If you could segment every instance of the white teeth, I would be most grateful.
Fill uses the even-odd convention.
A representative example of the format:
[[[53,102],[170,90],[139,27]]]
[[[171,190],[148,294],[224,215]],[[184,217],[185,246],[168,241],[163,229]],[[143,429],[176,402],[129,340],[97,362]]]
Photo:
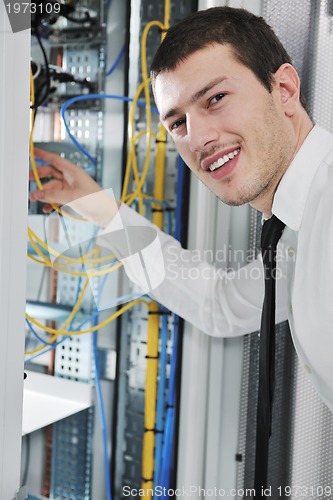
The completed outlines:
[[[241,148],[237,148],[237,149],[231,152],[227,155],[227,154],[220,158],[218,158],[218,160],[211,164],[209,168],[210,171],[213,171],[222,166],[231,159],[232,159],[239,153],[240,149]]]

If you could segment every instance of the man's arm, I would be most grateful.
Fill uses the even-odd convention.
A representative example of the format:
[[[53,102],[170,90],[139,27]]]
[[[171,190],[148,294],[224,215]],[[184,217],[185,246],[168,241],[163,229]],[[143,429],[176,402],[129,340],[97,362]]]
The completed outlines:
[[[149,221],[125,205],[121,205],[119,213],[123,230],[128,234],[127,241],[131,240],[131,233],[135,235],[133,246],[130,250],[120,232],[118,239],[119,222],[112,228],[112,223],[103,231],[98,241],[101,246],[111,249],[123,263],[129,279],[147,292],[147,274],[153,277],[150,283],[157,283],[156,287],[150,286],[149,295],[166,307],[208,334],[221,337],[242,335],[259,329],[264,292],[263,261],[259,258],[235,272],[227,272],[204,261],[199,261],[197,252],[183,249],[177,240],[163,232]],[[287,301],[286,264],[281,258],[277,263],[278,269],[276,322],[287,320]],[[141,250],[147,249],[143,256],[146,273],[140,272],[141,267],[139,259],[127,258]]]
[[[40,201],[45,203],[43,210],[46,214],[52,210],[52,204],[59,206],[66,205],[91,222],[102,228],[106,226],[118,212],[118,209],[120,204],[106,194],[103,190],[85,171],[68,160],[62,158],[56,154],[35,148],[34,153],[36,157],[48,163],[37,169],[40,179],[50,179],[43,185],[43,189],[34,191],[30,196],[30,201]],[[29,175],[30,180],[35,179],[32,170]],[[98,194],[99,203],[95,202],[94,194]]]
[[[86,218],[103,229],[98,243],[112,250],[123,263],[127,274],[132,281],[139,285],[157,301],[208,334],[216,336],[232,336],[245,334],[259,329],[263,297],[263,268],[260,258],[232,274],[203,261],[198,262],[195,252],[183,249],[177,240],[166,234],[132,209],[111,199],[94,180],[84,171],[69,161],[61,158],[57,155],[36,149],[35,155],[50,164],[37,169],[41,178],[51,177],[42,190],[38,190],[31,194],[30,199],[45,202],[44,212],[52,210],[51,203],[69,206]],[[280,278],[277,282],[277,302],[276,321],[280,322],[286,319],[287,303],[285,263],[278,262]],[[134,235],[131,249],[128,245],[131,234]],[[141,273],[143,260],[145,271]]]

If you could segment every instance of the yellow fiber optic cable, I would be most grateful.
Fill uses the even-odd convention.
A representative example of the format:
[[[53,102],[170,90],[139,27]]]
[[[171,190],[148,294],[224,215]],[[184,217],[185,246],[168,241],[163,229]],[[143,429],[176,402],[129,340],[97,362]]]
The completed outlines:
[[[115,255],[113,254],[111,254],[103,257],[99,257],[91,259],[88,259],[84,257],[84,264],[87,265],[96,265],[104,263],[107,263],[116,259]],[[63,267],[68,265],[68,263],[64,262],[59,262],[57,263],[59,267]],[[59,261],[61,258],[60,256]],[[100,247],[95,247],[98,248]]]
[[[87,279],[81,291],[77,301],[73,308],[71,312],[59,330],[55,330],[52,332],[54,335],[49,343],[54,343],[59,335],[62,335],[60,331],[64,330],[71,322],[74,318],[81,304],[86,290],[89,282],[89,280]],[[25,354],[31,355],[36,353],[40,351],[45,348],[46,344],[38,348],[33,351],[26,351]],[[36,320],[26,313],[26,316],[29,321],[35,324],[37,324]],[[48,327],[37,322],[40,324],[36,325],[40,327],[45,331],[48,331]]]
[[[26,313],[27,319],[32,323],[41,328],[49,333],[54,333],[58,335],[66,336],[79,335],[93,332],[104,327],[115,319],[134,306],[140,303],[144,303],[148,308],[148,302],[143,299],[136,299],[130,302],[115,312],[115,313],[99,324],[85,330],[75,331],[67,331],[57,330],[46,326],[42,324],[38,321]]]
[[[163,201],[164,197],[165,172],[166,150],[166,143],[167,137],[166,130],[161,123],[159,126],[159,135],[156,147],[155,168],[154,198],[159,201]],[[160,211],[155,211],[153,215],[153,222],[161,229],[163,229],[163,210],[159,207]]]
[[[137,104],[139,98],[143,88],[142,84],[138,86],[132,101],[129,112],[128,129],[128,135],[130,142],[130,148],[129,152],[125,171],[125,175],[122,192],[122,201],[128,190],[129,176],[131,172],[132,162],[136,160],[136,152],[135,147],[137,141],[142,134],[134,135],[135,111]],[[137,185],[139,184],[139,176],[138,169],[134,167],[133,172],[134,178]],[[146,130],[145,133],[149,133]]]
[[[129,179],[129,171],[134,160],[134,163],[133,173],[136,184],[136,190],[126,202],[127,204],[131,204],[140,192],[146,179],[150,163],[150,149],[151,151],[150,143],[152,132],[151,116],[150,101],[146,106],[147,129],[145,131],[147,138],[147,150],[144,164],[140,178],[137,167],[135,150],[136,144],[136,140],[140,135],[134,136],[134,123],[135,117],[134,113],[137,102],[143,90],[145,90],[146,82],[142,82],[138,87],[130,107],[129,120],[129,137],[131,142],[130,147],[130,152],[126,167],[125,176],[125,181],[123,187],[121,200],[124,200],[127,192]]]
[[[145,426],[145,430],[143,438],[142,461],[142,488],[145,492],[145,497],[152,497],[151,492],[153,487],[155,434],[156,418],[157,390],[158,366],[159,323],[158,307],[156,303],[151,305],[150,312],[156,312],[150,315],[148,322],[147,347],[147,362],[144,418]],[[164,198],[164,183],[165,169],[166,147],[166,132],[164,127],[159,123],[158,134],[156,142],[155,172],[154,199],[162,202]],[[162,38],[164,37],[165,31],[169,26],[170,10],[170,1],[166,0],[164,14],[164,24],[157,22],[149,23],[145,28],[142,39],[142,71],[143,79],[146,84],[145,89],[146,105],[150,107],[150,98],[147,94],[148,83],[148,76],[146,56],[146,42],[149,29],[153,26],[159,26],[162,31]],[[153,221],[161,230],[163,226],[163,211],[153,213]]]
[[[71,323],[75,316],[78,310],[81,305],[83,298],[89,283],[89,279],[86,279],[86,280],[77,300],[70,314],[63,324],[60,330],[64,330]]]
[[[56,262],[52,262],[48,259],[43,260],[45,261],[40,261],[34,258],[32,255],[28,254],[28,257],[37,262],[47,267],[53,268],[53,269],[66,274],[78,277],[85,277],[85,276],[89,278],[109,274],[120,268],[123,264],[120,262],[118,262],[111,267],[105,269],[99,270],[94,270],[76,271],[68,269],[64,267],[60,266]],[[31,242],[31,243],[39,257],[43,258],[45,257],[38,247],[35,242]],[[82,265],[87,263],[83,260]]]
[[[50,259],[49,260],[38,247],[36,244],[36,240],[40,246],[46,251],[57,258],[68,262],[62,263],[56,263],[60,267],[64,265],[77,264],[83,264],[87,265],[107,262],[115,256],[111,254],[107,256],[95,258],[86,258],[94,254],[96,248],[79,257],[75,258],[67,256],[55,250],[47,244],[33,232],[31,228],[28,228],[28,234],[29,240],[34,249],[39,256],[52,265]]]
[[[144,193],[141,190],[141,183],[143,186],[147,172],[141,177],[140,186],[139,183],[139,175],[137,162],[135,149],[135,145],[139,138],[144,135],[147,134],[147,130],[144,130],[135,135],[131,141],[132,146],[129,152],[125,171],[125,175],[123,184],[123,188],[122,201],[127,204],[130,204],[134,198],[138,198],[139,203],[138,212],[143,216],[143,211],[142,198],[144,197]],[[137,186],[135,192],[128,193],[128,187],[130,178],[131,170],[131,166],[132,167]],[[157,134],[151,131],[151,136],[157,140]]]
[[[55,343],[57,339],[60,334],[59,332],[65,329],[73,320],[83,300],[89,281],[88,277],[83,286],[76,302],[71,312],[65,321],[62,325],[59,331],[58,330],[54,332],[49,344]],[[32,355],[43,350],[44,348],[48,346],[47,344],[43,345],[33,351],[28,351],[24,353],[26,354]],[[98,248],[93,249],[93,255],[100,254],[100,249]],[[28,319],[32,322],[36,321],[27,314],[26,315],[27,319]],[[45,332],[47,327],[43,326],[43,330],[44,328]]]
[[[148,34],[151,28],[155,26],[160,28],[163,33],[167,28],[164,24],[157,20],[155,20],[148,23],[145,27],[142,34],[141,49],[141,66],[142,76],[149,93],[149,89],[148,84],[150,80],[148,75],[147,62],[147,56],[146,52],[147,40]],[[146,98],[150,100],[150,96],[145,94]]]
[[[171,0],[165,0],[164,5],[164,31],[162,31],[161,40],[162,42],[166,34],[166,30],[170,27],[170,23],[171,7]]]
[[[71,312],[59,330],[64,330],[73,320],[83,300],[89,281],[88,277],[83,286],[76,302]],[[47,343],[43,346],[41,346],[33,351],[28,351],[24,353],[26,354],[32,355],[38,352],[47,347]],[[56,331],[53,335],[49,343],[54,344],[60,334]],[[99,253],[99,249],[94,249],[94,254]],[[26,317],[30,320],[32,320],[32,318],[29,319],[28,315],[26,313]],[[45,330],[45,327],[42,328]]]
[[[42,261],[34,257],[32,254],[29,253],[27,254],[28,258],[29,258],[35,262],[42,265],[46,265],[46,266],[48,265],[44,262],[46,261]]]
[[[141,49],[141,56],[143,80],[137,90],[130,109],[129,126],[129,136],[131,139],[134,135],[133,131],[134,117],[134,111],[138,98],[143,90],[146,104],[147,136],[147,144],[146,155],[141,175],[139,182],[136,180],[136,190],[126,201],[127,204],[131,204],[134,199],[139,195],[146,178],[149,169],[150,163],[151,147],[152,125],[150,94],[150,90],[149,86],[150,82],[148,75],[146,56],[146,47],[148,32],[154,26],[156,26],[163,30],[164,28],[163,24],[159,21],[152,21],[145,26],[142,36]],[[127,183],[124,187],[123,192],[122,199],[125,197],[127,188]],[[131,149],[135,146],[133,139],[131,142]],[[134,171],[134,176],[138,179],[138,173]]]
[[[166,151],[167,133],[165,128],[159,121],[158,132],[158,137],[156,143],[155,172],[154,199],[160,201],[164,200],[165,167],[166,157]],[[166,34],[166,30],[169,28],[171,4],[170,0],[165,0],[164,7],[164,23],[161,35],[161,40],[162,42]],[[154,212],[153,222],[161,229],[163,229],[163,211],[158,212]]]
[[[155,431],[156,417],[157,378],[158,370],[158,350],[159,310],[158,306],[155,302],[151,302],[149,306],[149,312],[147,332],[147,362],[146,377],[145,396],[144,419],[144,429],[142,459],[142,489],[145,490],[145,497],[151,497],[150,490],[153,486],[154,462]]]
[[[24,354],[27,355],[33,355],[39,352],[40,352],[48,346],[47,344],[44,344],[39,347],[31,351],[25,351]],[[49,344],[51,344],[55,343],[58,336],[59,335],[54,335],[49,342]]]

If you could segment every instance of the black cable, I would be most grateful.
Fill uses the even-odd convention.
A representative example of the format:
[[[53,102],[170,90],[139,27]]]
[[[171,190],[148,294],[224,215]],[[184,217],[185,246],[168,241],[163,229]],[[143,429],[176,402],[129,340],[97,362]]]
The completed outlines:
[[[35,103],[31,108],[36,109],[47,101],[49,97],[51,88],[51,79],[49,67],[49,63],[47,55],[44,47],[42,43],[38,29],[39,29],[37,25],[34,27],[33,34],[37,40],[43,55],[46,75],[46,79],[38,90],[41,92],[46,85],[46,89],[43,96],[43,93],[41,98],[39,95],[39,99],[36,98]]]
[[[28,477],[29,470],[30,454],[30,434],[26,434],[24,440],[26,444],[25,461],[24,468],[22,476],[21,484],[22,486],[26,485]]]
[[[62,12],[62,16],[66,18],[69,21],[73,23],[82,24],[89,22],[91,26],[93,19],[90,15],[88,11],[85,11],[85,18],[74,18],[67,14],[63,13]]]
[[[176,488],[177,482],[178,457],[179,439],[180,408],[182,372],[183,342],[184,322],[183,318],[178,317],[178,342],[177,349],[176,372],[175,378],[177,382],[175,390],[175,413],[174,436],[174,441],[172,453],[173,458],[172,461],[172,468],[170,474],[170,488]],[[190,169],[185,166],[183,184],[183,192],[181,198],[181,218],[182,222],[180,232],[181,232],[179,240],[183,248],[187,248],[188,232],[189,209],[190,195]]]
[[[35,95],[35,104],[31,108],[35,110],[47,102],[50,96],[51,90],[51,74],[49,66],[49,61],[44,47],[42,42],[41,37],[40,29],[45,26],[42,23],[42,16],[37,14],[34,19],[32,23],[32,33],[36,38],[41,50],[43,56],[45,69],[45,74],[46,78],[39,88],[36,88]],[[88,11],[85,12],[85,18],[83,19],[72,18],[70,14],[73,10],[72,6],[70,12],[67,6],[63,6],[62,12],[58,15],[65,17],[68,21],[81,24],[89,22],[92,24],[92,19]],[[48,20],[52,25],[56,20],[56,18]]]

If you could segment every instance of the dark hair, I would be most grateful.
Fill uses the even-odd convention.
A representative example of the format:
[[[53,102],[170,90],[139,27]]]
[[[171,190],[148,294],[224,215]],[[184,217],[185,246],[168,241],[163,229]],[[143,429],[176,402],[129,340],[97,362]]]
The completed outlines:
[[[169,71],[175,69],[177,65],[198,50],[202,49],[214,43],[227,44],[231,46],[238,61],[251,70],[268,91],[272,92],[272,76],[283,63],[292,63],[289,55],[272,29],[263,18],[255,15],[246,10],[227,7],[215,7],[193,13],[168,30],[164,39],[156,53],[151,66],[151,76],[154,81],[160,72]],[[301,97],[301,103],[305,108],[305,100]]]

